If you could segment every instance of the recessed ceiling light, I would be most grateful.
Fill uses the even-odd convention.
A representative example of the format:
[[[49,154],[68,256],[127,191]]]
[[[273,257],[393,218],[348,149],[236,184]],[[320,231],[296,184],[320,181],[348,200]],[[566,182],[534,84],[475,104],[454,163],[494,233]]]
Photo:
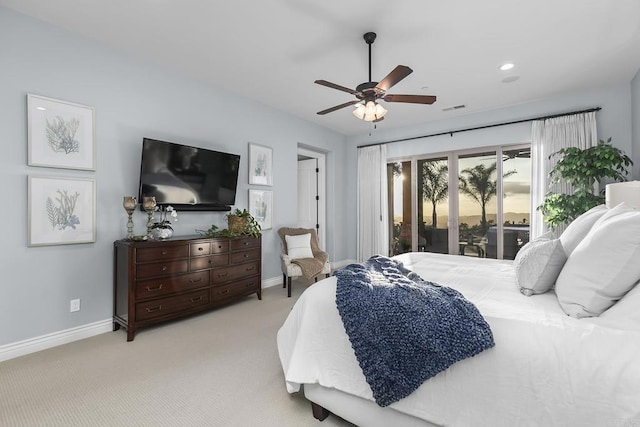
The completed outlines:
[[[516,81],[521,77],[517,75],[512,75],[504,78],[502,80],[503,83],[511,83]]]
[[[514,64],[512,63],[506,63],[502,65],[498,68],[502,71],[507,71],[512,69],[513,67],[514,69]]]

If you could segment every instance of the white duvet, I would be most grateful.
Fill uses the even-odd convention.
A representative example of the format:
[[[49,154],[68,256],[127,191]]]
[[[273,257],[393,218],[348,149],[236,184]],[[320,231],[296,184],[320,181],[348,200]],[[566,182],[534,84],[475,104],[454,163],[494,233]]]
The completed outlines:
[[[516,286],[512,262],[428,253],[411,253],[395,257],[426,280],[455,288],[476,305],[492,328],[496,346],[476,356],[457,363],[424,383],[414,393],[389,407],[439,425],[454,426],[640,426],[640,325],[617,328],[613,319],[577,319],[569,317],[562,311],[553,292],[527,297],[520,294]],[[288,392],[299,391],[301,384],[318,384],[373,401],[373,396],[355,357],[335,304],[336,277],[332,277],[314,284],[303,293],[278,333],[277,343]]]

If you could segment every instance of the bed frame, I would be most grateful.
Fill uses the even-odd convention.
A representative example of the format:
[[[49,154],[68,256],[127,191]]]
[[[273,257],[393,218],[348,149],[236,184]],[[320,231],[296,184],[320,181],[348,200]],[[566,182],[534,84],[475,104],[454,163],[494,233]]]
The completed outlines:
[[[374,402],[331,388],[326,388],[316,384],[303,384],[304,396],[310,401],[314,418],[323,421],[331,413],[359,426],[376,427],[387,427],[391,425],[401,425],[405,427],[438,427],[437,425],[400,412],[390,407],[380,407]]]

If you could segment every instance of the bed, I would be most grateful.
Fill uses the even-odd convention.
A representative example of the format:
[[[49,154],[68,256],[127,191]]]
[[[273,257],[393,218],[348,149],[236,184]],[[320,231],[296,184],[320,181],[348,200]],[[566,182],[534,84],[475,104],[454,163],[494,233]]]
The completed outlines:
[[[309,287],[299,298],[277,335],[277,343],[288,393],[303,392],[312,403],[314,417],[324,419],[329,411],[359,426],[640,426],[640,286],[635,286],[640,278],[640,271],[631,265],[640,264],[640,237],[627,237],[630,232],[640,232],[640,213],[625,215],[639,225],[629,228],[629,222],[617,222],[616,227],[625,226],[624,234],[615,234],[598,223],[605,214],[611,216],[612,209],[600,207],[598,212],[567,231],[569,235],[564,243],[568,253],[557,278],[556,288],[526,297],[518,286],[520,273],[531,271],[516,268],[519,261],[498,260],[429,253],[407,253],[393,258],[426,280],[455,289],[475,305],[491,328],[495,341],[494,347],[456,363],[423,383],[410,395],[388,406],[377,405],[357,360],[336,305],[336,277],[327,278]],[[620,291],[613,305],[597,316],[567,316],[568,303],[557,296],[566,294],[565,288],[583,279],[581,275],[612,277],[614,282],[633,282]],[[588,255],[601,258],[585,264],[585,245],[593,246],[595,252]],[[626,272],[634,270],[622,278],[614,271],[623,260]],[[607,249],[606,236],[626,241]],[[610,264],[612,269],[610,274],[599,271]],[[599,235],[591,236],[599,226]]]

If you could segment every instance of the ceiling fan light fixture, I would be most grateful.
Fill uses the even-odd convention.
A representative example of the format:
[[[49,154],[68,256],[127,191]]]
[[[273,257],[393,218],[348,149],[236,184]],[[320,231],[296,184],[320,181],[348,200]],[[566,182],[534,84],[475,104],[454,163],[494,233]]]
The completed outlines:
[[[360,103],[357,104],[353,112],[354,116],[361,120],[372,122],[373,121],[381,119],[388,111],[381,105],[376,102],[372,101],[367,101],[366,104]]]

